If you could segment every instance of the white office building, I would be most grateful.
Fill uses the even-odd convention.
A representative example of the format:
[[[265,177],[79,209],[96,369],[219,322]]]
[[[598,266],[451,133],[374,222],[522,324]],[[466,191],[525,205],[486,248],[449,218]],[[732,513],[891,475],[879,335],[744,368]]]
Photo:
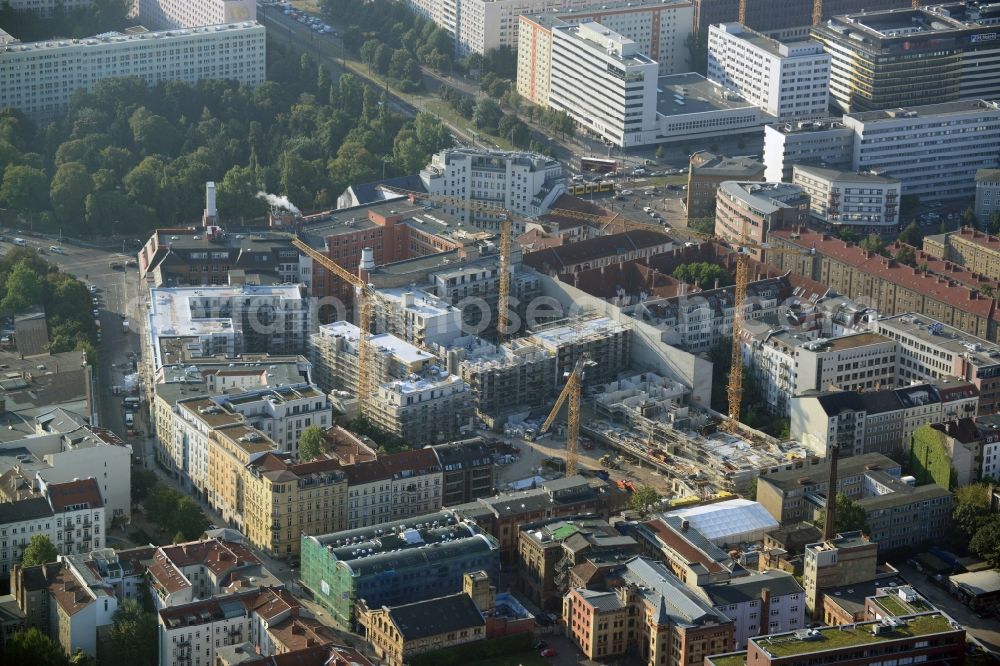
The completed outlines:
[[[996,168],[1000,162],[1000,106],[998,102],[971,99],[920,106],[845,114],[841,120],[773,124],[765,128],[765,177],[790,177],[794,164],[805,164],[867,173],[899,180],[902,195],[918,195],[923,202],[975,196],[977,170]]]
[[[549,104],[553,108],[565,111],[583,127],[623,147],[642,144],[643,133],[656,126],[656,111],[658,64],[639,52],[635,42],[597,23],[590,22],[574,26],[554,26],[552,32],[552,68]]]
[[[814,121],[785,122],[766,125],[764,129],[764,146],[763,159],[765,166],[765,180],[771,182],[790,182],[793,175],[793,167],[798,164],[822,166],[843,169],[851,169],[854,134],[839,118],[827,118]]]
[[[812,166],[795,165],[793,172],[793,183],[803,188],[809,196],[811,217],[833,229],[852,227],[861,234],[880,233],[893,228],[899,223],[899,203],[901,195],[901,184],[899,180],[871,174]]]
[[[145,27],[155,30],[168,30],[218,25],[256,20],[256,8],[254,0],[133,0],[133,14]]]
[[[1000,157],[1000,103],[980,100],[965,100],[900,109],[852,113],[844,116],[843,124],[854,132],[852,168],[898,179],[902,182],[902,195],[918,195],[923,202],[975,196],[975,175],[980,168],[997,168]]]
[[[738,23],[725,23],[710,26],[708,37],[708,78],[723,86],[737,91],[748,101],[760,107],[770,115],[786,120],[822,117],[827,113],[829,100],[830,57],[817,42],[809,41],[782,43],[747,28]]]
[[[93,4],[93,0],[6,0],[5,4],[14,12],[31,12],[43,16],[50,16],[53,10],[59,7],[68,12],[75,10],[87,8]],[[0,37],[0,44],[4,43],[1,35]],[[0,33],[4,32],[0,29]]]
[[[444,150],[434,155],[430,164],[420,172],[421,181],[428,193],[458,199],[464,202],[478,202],[505,208],[517,216],[534,217],[546,213],[554,201],[566,191],[562,165],[556,160],[536,153],[499,151],[469,148],[455,148]],[[499,217],[475,211],[468,206],[444,206],[445,211],[450,215],[478,227],[499,230]],[[523,221],[515,222],[514,233],[523,233]]]
[[[572,8],[564,11],[522,15],[519,19],[517,50],[518,54],[518,67],[517,78],[518,92],[525,100],[547,107],[551,55],[552,27],[556,25],[575,25],[587,22],[596,22],[634,41],[639,51],[658,63],[660,76],[682,73],[690,71],[688,50],[686,44],[692,30],[693,20],[693,5],[686,0],[620,2]]]
[[[176,80],[193,84],[205,79],[233,80],[253,86],[264,82],[266,57],[265,30],[262,25],[250,21],[175,31],[132,34],[107,33],[88,39],[50,41],[8,45],[0,50],[0,108],[13,107],[36,119],[52,118],[66,108],[73,93],[79,90],[90,91],[101,80],[114,77],[137,76],[150,85]]]

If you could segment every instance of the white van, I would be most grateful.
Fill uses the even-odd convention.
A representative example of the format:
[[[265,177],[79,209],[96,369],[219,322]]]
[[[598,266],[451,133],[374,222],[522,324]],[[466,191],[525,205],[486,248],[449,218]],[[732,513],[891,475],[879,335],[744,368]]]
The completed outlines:
[[[25,246],[28,244],[27,243],[24,239],[20,238],[13,238],[13,243],[18,246]]]

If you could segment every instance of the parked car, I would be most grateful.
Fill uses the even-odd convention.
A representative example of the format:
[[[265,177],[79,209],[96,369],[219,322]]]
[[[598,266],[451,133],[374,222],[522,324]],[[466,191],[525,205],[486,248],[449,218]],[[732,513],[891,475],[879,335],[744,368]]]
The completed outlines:
[[[56,254],[65,254],[65,252],[61,247],[54,245],[53,245],[49,247],[49,251],[50,251]]]
[[[546,648],[540,652],[540,656],[550,658],[558,656],[558,651],[554,648]]]

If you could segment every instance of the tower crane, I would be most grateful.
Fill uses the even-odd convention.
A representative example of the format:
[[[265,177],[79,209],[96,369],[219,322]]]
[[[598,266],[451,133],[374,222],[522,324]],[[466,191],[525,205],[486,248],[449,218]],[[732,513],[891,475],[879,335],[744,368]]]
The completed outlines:
[[[577,450],[580,432],[580,412],[581,392],[585,369],[596,364],[585,352],[577,361],[573,369],[569,374],[565,385],[547,418],[539,430],[539,434],[548,431],[563,405],[568,402],[567,415],[567,434],[566,473],[567,477],[575,475],[577,468]]]
[[[374,390],[371,373],[374,362],[370,340],[374,311],[374,306],[378,296],[373,287],[362,280],[359,276],[352,273],[296,236],[291,242],[294,246],[324,268],[358,289],[357,295],[359,316],[358,321],[359,330],[358,349],[358,399],[363,412],[371,401]]]

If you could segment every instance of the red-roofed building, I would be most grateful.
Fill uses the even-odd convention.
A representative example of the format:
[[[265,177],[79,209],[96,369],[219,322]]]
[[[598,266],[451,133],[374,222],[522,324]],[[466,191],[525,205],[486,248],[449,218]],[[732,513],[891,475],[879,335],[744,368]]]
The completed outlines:
[[[583,270],[622,263],[628,261],[648,257],[669,251],[673,245],[672,239],[664,234],[650,230],[633,230],[571,243],[566,245],[529,253],[523,255],[523,263],[544,273],[572,273]]]
[[[380,458],[380,462],[391,477],[391,486],[390,493],[392,498],[391,513],[391,520],[403,519],[433,513],[442,507],[442,468],[432,448],[422,448],[385,455]]]
[[[968,333],[993,341],[998,340],[998,314],[995,300],[983,295],[978,291],[945,276],[932,274],[900,263],[830,236],[804,228],[771,231],[769,238],[773,247],[800,250],[801,253],[766,253],[766,263],[806,276],[827,285],[836,292],[875,308],[886,316],[909,312],[917,312]]]
[[[926,253],[958,264],[969,270],[995,280],[1000,279],[1000,237],[988,234],[971,227],[963,227],[957,231],[924,237],[923,249]]]

